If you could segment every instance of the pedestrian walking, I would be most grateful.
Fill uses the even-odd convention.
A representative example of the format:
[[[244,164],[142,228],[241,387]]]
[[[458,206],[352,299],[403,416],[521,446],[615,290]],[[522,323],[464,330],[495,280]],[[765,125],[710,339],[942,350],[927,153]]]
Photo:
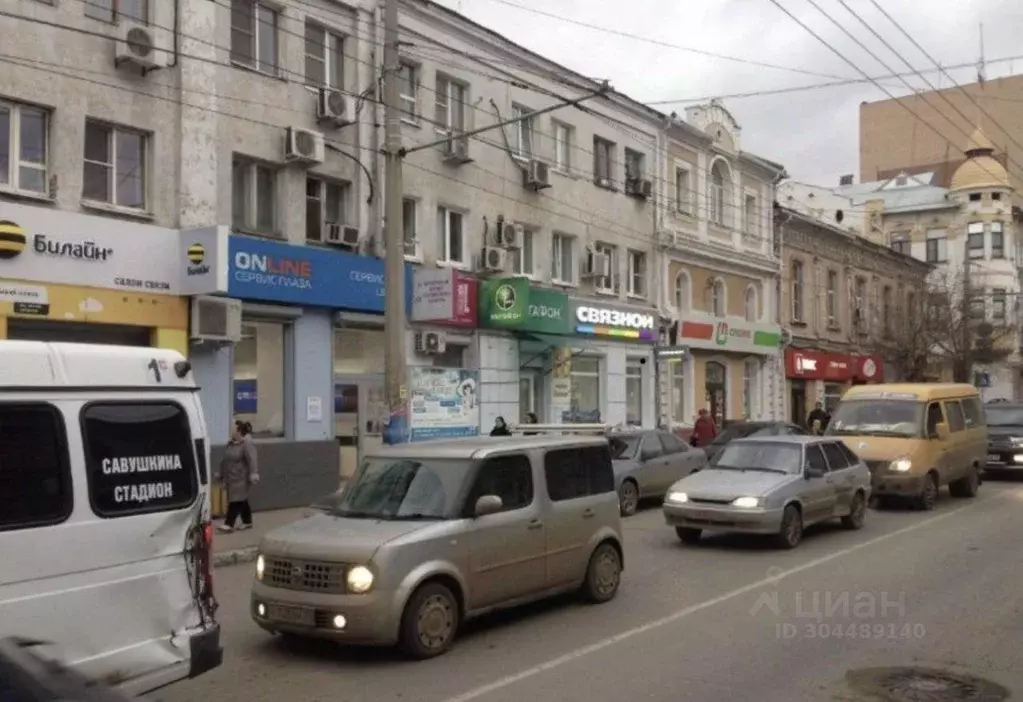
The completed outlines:
[[[539,423],[537,414],[533,412],[528,412],[524,424],[537,424]],[[527,436],[536,435],[540,432],[533,431],[524,431],[523,434]]]
[[[807,427],[815,434],[823,434],[827,427],[830,420],[830,415],[823,407],[822,402],[817,402],[814,409],[810,412],[807,418]]]
[[[502,416],[498,416],[490,433],[490,436],[511,436],[512,434],[507,425],[506,421]]]
[[[691,438],[691,444],[695,447],[702,447],[711,443],[718,434],[716,424],[706,408],[701,408],[698,413]]]
[[[218,529],[221,533],[229,533],[235,530],[235,522],[240,516],[242,523],[237,529],[242,530],[251,529],[253,524],[251,508],[248,500],[250,487],[259,482],[257,451],[251,437],[252,429],[251,423],[238,420],[235,424],[235,428],[221,461],[215,478],[227,495],[228,507],[224,522]]]

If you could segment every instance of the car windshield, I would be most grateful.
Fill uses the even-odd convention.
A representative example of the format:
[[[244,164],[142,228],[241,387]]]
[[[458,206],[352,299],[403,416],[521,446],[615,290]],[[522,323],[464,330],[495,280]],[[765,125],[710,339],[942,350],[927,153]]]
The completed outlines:
[[[617,435],[611,435],[609,439],[611,454],[613,460],[628,460],[636,458],[641,438],[639,435],[631,435],[627,436]]]
[[[332,515],[353,518],[390,519],[445,519],[454,517],[470,465],[469,460],[431,460],[368,458],[362,464],[334,505],[325,509]]]
[[[852,435],[920,437],[925,404],[917,401],[882,399],[852,400],[841,402],[833,415],[825,433],[829,435]]]
[[[799,473],[802,465],[801,445],[789,443],[761,441],[729,443],[711,462],[712,467],[725,470],[753,470],[792,473]]]
[[[339,490],[323,497],[316,501],[309,506],[313,509],[330,512],[338,508],[344,498],[347,486],[342,486]]]
[[[984,408],[986,422],[988,426],[1007,426],[1012,427],[1019,426],[1023,426],[1023,407],[989,407]]]
[[[773,431],[773,425],[741,423],[732,425],[722,431],[711,443],[714,444],[725,444],[735,439],[770,435]]]

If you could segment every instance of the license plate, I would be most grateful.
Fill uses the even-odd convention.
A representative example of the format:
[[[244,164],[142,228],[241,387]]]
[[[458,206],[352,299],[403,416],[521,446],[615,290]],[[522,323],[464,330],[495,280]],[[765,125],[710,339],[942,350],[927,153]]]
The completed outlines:
[[[693,515],[693,519],[704,521],[709,520],[712,515],[710,512],[695,512]]]
[[[307,625],[312,626],[315,622],[315,613],[313,609],[301,607],[278,605],[268,605],[267,612],[268,619],[289,623]]]
[[[988,454],[987,460],[991,463],[996,463],[1001,462],[1001,456],[998,454]]]

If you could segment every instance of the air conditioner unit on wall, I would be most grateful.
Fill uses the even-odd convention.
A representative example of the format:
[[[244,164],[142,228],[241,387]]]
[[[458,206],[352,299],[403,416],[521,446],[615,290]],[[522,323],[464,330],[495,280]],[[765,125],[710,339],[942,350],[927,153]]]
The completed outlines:
[[[339,91],[328,88],[320,88],[317,97],[317,121],[336,128],[355,123],[356,118],[356,106],[354,98]]]
[[[481,268],[488,272],[506,272],[508,265],[508,253],[506,249],[493,246],[484,246],[481,258]]]
[[[447,342],[445,334],[441,332],[417,332],[415,336],[415,352],[424,355],[438,355],[446,352]]]
[[[584,267],[584,276],[591,278],[607,278],[611,276],[611,258],[609,254],[597,251],[589,251],[587,255]]]
[[[312,130],[294,127],[289,127],[286,132],[285,139],[285,161],[291,163],[318,164],[323,163],[325,156],[325,139],[323,134]]]
[[[355,227],[329,222],[324,224],[324,243],[351,248],[359,247],[360,239],[360,230]]]
[[[537,191],[551,187],[549,164],[542,161],[533,159],[529,163],[524,175],[525,177],[525,184],[527,188]]]
[[[124,22],[117,26],[118,36],[115,42],[115,66],[130,65],[142,68],[145,72],[166,67],[169,61],[168,51],[156,48],[155,33],[152,27],[136,22]]]
[[[503,222],[498,225],[497,245],[504,248],[515,249],[520,248],[525,234],[525,228],[521,225]]]
[[[242,304],[240,300],[229,298],[210,296],[195,296],[191,302],[190,338],[195,341],[207,341],[219,343],[238,343],[242,337]]]
[[[453,165],[460,165],[469,163],[473,160],[469,155],[469,137],[459,136],[461,137],[454,137],[443,143],[443,162]]]

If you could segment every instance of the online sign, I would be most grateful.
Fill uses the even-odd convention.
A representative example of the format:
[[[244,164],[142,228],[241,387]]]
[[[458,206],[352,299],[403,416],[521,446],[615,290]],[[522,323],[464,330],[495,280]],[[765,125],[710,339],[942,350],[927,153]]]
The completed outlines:
[[[653,315],[642,313],[608,309],[583,305],[576,307],[575,316],[580,325],[576,326],[576,331],[580,333],[627,338],[649,340],[654,340],[656,335],[656,322]]]

